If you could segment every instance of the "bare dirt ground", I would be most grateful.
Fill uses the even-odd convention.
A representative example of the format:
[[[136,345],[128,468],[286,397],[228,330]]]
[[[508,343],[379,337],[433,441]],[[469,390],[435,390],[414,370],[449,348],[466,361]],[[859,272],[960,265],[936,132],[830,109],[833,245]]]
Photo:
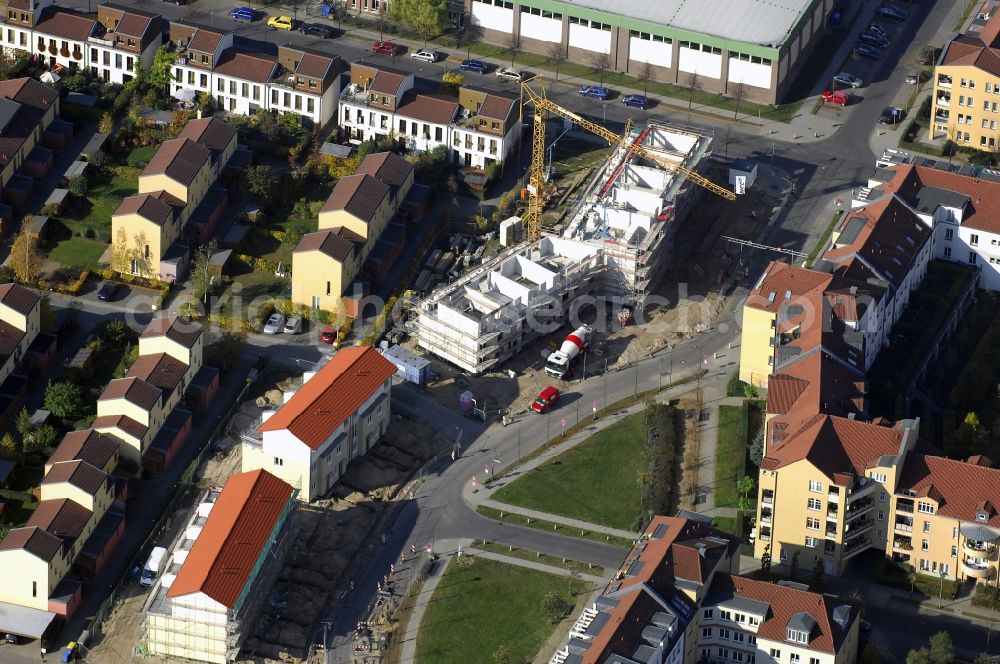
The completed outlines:
[[[435,430],[421,423],[395,415],[386,437],[366,455],[353,461],[331,497],[309,505],[300,505],[293,517],[294,542],[255,622],[239,661],[260,664],[301,661],[319,618],[343,580],[344,571],[363,548],[375,522],[384,509],[403,496],[401,490],[417,468],[450,445]],[[222,439],[219,453],[203,462],[196,475],[200,486],[223,486],[230,475],[240,472],[241,457],[238,433],[252,426],[262,410],[256,399],[263,396],[266,408],[281,400],[277,387],[288,388],[290,380],[272,381],[251,393],[238,411],[229,437]],[[142,607],[149,593],[135,582],[126,588],[126,597],[103,625],[104,637],[92,648],[94,661],[130,661],[135,647],[142,643]],[[187,521],[188,510],[179,510],[160,540],[168,544]],[[178,662],[186,660],[149,656],[147,661]],[[195,492],[187,508],[192,508],[200,492]]]

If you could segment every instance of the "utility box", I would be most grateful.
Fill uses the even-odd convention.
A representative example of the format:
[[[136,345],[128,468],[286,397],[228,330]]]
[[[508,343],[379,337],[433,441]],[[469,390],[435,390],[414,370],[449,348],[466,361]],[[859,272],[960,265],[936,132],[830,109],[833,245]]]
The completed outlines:
[[[404,380],[419,385],[425,384],[430,379],[431,365],[430,361],[398,345],[394,345],[383,351],[383,356],[397,367],[397,375]]]

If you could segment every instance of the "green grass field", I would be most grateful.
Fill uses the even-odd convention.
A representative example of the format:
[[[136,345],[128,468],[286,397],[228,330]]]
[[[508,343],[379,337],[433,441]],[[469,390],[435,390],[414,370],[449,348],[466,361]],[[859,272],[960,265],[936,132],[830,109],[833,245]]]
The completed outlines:
[[[126,177],[115,176],[107,183],[93,186],[89,191],[85,200],[75,202],[60,218],[74,234],[85,232],[89,227],[97,234],[100,240],[111,242],[111,217],[120,204],[123,198],[133,195],[137,192],[137,181],[138,169],[134,174]]]
[[[422,621],[418,638],[416,659],[419,664],[467,664],[471,662],[489,662],[499,646],[504,645],[509,651],[511,664],[530,662],[554,629],[554,625],[542,605],[543,596],[551,592],[557,594],[570,606],[575,602],[574,594],[586,591],[590,587],[580,581],[480,558],[466,557],[461,564],[452,563],[437,586]]]
[[[646,432],[641,413],[622,420],[612,428],[603,430],[549,462],[529,472],[493,494],[493,500],[611,527],[631,530],[640,514],[640,486],[637,479],[642,460],[640,453],[646,443]]]
[[[64,267],[93,268],[97,266],[98,261],[108,245],[102,242],[80,238],[70,238],[58,242],[48,254],[50,260],[58,262]]]
[[[142,146],[133,149],[129,154],[127,158],[127,164],[134,167],[143,168],[150,160],[159,148],[159,144]]]
[[[735,483],[745,475],[747,435],[746,406],[719,406],[719,422],[717,436],[715,475],[715,507],[736,507],[738,496]]]

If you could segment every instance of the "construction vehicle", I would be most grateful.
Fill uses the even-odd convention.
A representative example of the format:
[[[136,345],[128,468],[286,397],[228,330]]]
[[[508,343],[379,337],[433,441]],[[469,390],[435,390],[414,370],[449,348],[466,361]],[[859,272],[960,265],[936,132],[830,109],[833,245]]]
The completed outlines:
[[[549,113],[560,117],[606,140],[609,145],[627,148],[632,153],[654,161],[663,168],[679,174],[688,180],[720,196],[732,201],[736,200],[735,193],[719,185],[702,175],[669,160],[658,151],[633,142],[630,130],[623,135],[618,135],[600,124],[590,121],[550,100],[546,96],[541,77],[536,76],[521,83],[522,93],[522,117],[526,117],[524,105],[534,106],[532,136],[532,160],[529,173],[527,209],[523,217],[528,241],[537,240],[541,234],[542,211],[544,206],[545,164],[545,114]],[[529,83],[537,85],[538,89],[533,88]]]
[[[546,362],[545,371],[548,375],[561,379],[568,371],[573,361],[581,352],[585,352],[590,342],[592,331],[589,326],[583,325],[567,336],[559,350],[552,352],[548,357]]]

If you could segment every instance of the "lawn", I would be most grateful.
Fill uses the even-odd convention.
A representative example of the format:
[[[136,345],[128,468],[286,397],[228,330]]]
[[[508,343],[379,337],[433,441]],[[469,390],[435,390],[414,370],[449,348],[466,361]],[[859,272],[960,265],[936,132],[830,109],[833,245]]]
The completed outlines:
[[[84,200],[75,200],[68,205],[68,209],[60,218],[74,235],[85,233],[87,229],[92,229],[97,235],[99,240],[111,242],[111,217],[123,199],[136,193],[138,169],[134,173],[127,176],[114,176],[109,182],[92,186]]]
[[[738,495],[736,484],[745,474],[747,446],[748,409],[746,403],[742,406],[720,406],[717,436],[715,472],[715,507],[737,507]]]
[[[0,489],[0,501],[4,506],[4,521],[14,527],[20,527],[24,525],[31,516],[39,504],[30,494],[11,490]]]
[[[130,152],[127,158],[127,164],[132,167],[143,168],[150,160],[159,148],[159,143],[153,145],[137,147]]]
[[[569,607],[575,603],[575,594],[587,591],[589,586],[580,581],[480,558],[464,557],[461,561],[452,563],[437,586],[422,621],[418,637],[416,661],[420,664],[462,664],[491,661],[493,653],[503,644],[509,652],[509,663],[530,662],[555,628],[550,615],[543,607],[543,598],[549,593],[557,594]]]
[[[95,268],[108,245],[103,242],[74,237],[58,242],[48,254],[48,258],[59,263],[64,267],[89,268]]]
[[[643,462],[642,452],[646,443],[646,429],[643,422],[644,414],[640,413],[622,420],[612,428],[603,430],[556,458],[528,472],[492,495],[494,500],[601,525],[629,530],[633,528],[640,513],[640,485],[637,478]]]

